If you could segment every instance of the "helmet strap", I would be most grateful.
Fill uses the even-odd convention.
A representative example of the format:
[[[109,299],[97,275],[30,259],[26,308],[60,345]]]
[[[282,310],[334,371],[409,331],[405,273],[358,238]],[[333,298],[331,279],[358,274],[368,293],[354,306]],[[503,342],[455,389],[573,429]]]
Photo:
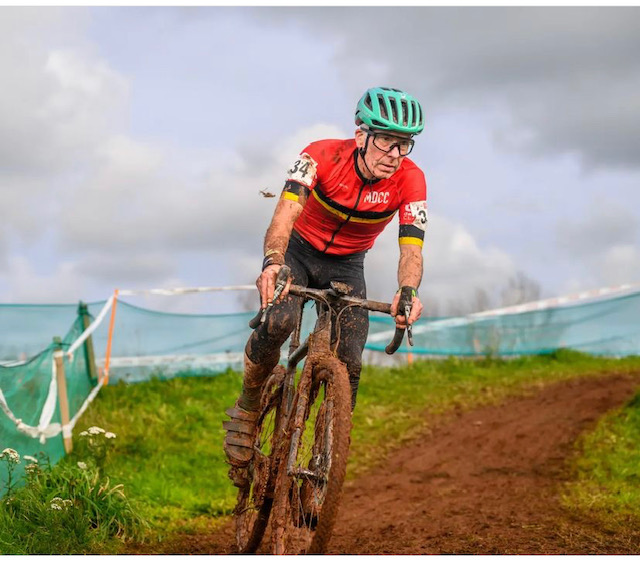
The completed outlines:
[[[363,130],[366,134],[366,138],[364,147],[359,149],[359,153],[363,160],[364,162],[364,158],[369,145],[370,133],[367,131]]]
[[[369,132],[366,132],[366,138],[364,147],[360,148],[358,151],[364,165],[370,174],[373,176],[373,172],[372,171],[369,167],[365,159],[366,152],[368,148],[371,135]]]

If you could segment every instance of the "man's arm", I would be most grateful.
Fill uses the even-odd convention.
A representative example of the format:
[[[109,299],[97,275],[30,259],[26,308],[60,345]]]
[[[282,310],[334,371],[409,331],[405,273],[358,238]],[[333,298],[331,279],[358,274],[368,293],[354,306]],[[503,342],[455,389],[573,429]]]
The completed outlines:
[[[421,283],[423,272],[423,259],[421,246],[412,244],[400,244],[400,257],[398,267],[398,281],[400,288],[407,287],[413,288],[415,291],[411,298],[412,308],[408,323],[412,325],[421,315],[423,310],[423,306],[417,294],[417,289]],[[395,317],[398,327],[406,327],[406,319],[404,315],[404,309],[398,309],[402,293],[398,291],[395,296],[391,308],[391,314]]]
[[[276,279],[279,269],[284,262],[284,256],[286,252],[294,223],[304,208],[304,197],[302,196],[296,201],[280,197],[264,240],[264,255],[263,270],[256,282],[261,297],[261,308],[263,309],[272,301]],[[288,284],[280,298],[284,298],[288,291]]]
[[[423,273],[423,258],[421,246],[409,244],[400,244],[400,256],[398,268],[398,284],[400,287],[405,286],[411,286],[417,290],[421,282]]]

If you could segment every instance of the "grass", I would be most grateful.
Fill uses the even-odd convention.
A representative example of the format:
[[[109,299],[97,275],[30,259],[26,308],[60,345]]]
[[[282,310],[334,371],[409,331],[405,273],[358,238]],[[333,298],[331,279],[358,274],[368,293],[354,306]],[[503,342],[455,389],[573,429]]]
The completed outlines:
[[[205,378],[178,378],[167,381],[153,380],[144,384],[107,386],[84,416],[84,421],[116,431],[119,439],[107,470],[139,503],[141,511],[154,525],[154,533],[162,538],[176,528],[183,532],[196,532],[214,518],[230,513],[234,506],[235,491],[227,478],[227,468],[222,450],[224,410],[233,404],[240,390],[241,380],[240,374],[229,371],[218,376]],[[393,368],[364,367],[354,419],[348,477],[354,477],[384,459],[390,450],[421,432],[436,418],[454,410],[463,410],[500,401],[508,396],[534,392],[550,382],[585,374],[640,369],[640,358],[602,359],[571,352],[562,351],[548,356],[503,360],[493,359],[475,360],[416,361],[412,365]]]
[[[608,414],[599,421],[594,431],[582,437],[579,443],[579,454],[573,462],[573,474],[575,479],[568,484],[563,499],[563,504],[575,512],[590,517],[605,528],[615,532],[635,532],[637,542],[637,534],[640,529],[640,452],[637,447],[640,443],[640,392],[626,406]]]
[[[160,528],[172,522],[185,521],[202,516],[215,516],[229,512],[236,492],[227,477],[227,469],[222,451],[223,431],[221,425],[224,410],[235,402],[241,380],[239,374],[229,371],[218,376],[198,378],[178,378],[167,381],[157,380],[135,385],[118,384],[105,388],[84,417],[93,424],[115,430],[119,439],[109,471],[120,482],[124,483],[131,493],[135,493],[145,513]]]

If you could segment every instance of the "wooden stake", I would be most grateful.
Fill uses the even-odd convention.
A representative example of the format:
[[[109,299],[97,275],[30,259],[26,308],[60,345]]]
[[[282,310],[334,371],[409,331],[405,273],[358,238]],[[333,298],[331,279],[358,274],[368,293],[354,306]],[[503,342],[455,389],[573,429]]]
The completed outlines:
[[[66,377],[64,365],[64,352],[59,348],[54,354],[54,359],[56,367],[56,375],[58,396],[61,418],[61,423],[63,427],[63,440],[66,454],[70,454],[73,448],[71,433],[64,430],[69,423],[69,408]],[[60,347],[60,338],[55,338],[56,344]]]
[[[113,301],[111,312],[110,322],[108,336],[106,352],[105,356],[104,377],[104,386],[108,385],[109,379],[109,372],[113,334],[115,322],[116,309],[118,298],[119,290],[114,290]]]

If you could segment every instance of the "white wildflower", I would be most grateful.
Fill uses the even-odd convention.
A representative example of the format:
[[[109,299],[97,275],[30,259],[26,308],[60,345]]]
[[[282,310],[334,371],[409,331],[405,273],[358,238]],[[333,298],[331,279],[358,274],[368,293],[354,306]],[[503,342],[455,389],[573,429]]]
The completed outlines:
[[[105,430],[101,428],[96,426],[93,426],[88,429],[88,433],[91,435],[98,435],[106,432],[105,431]]]
[[[29,473],[33,473],[37,472],[38,468],[38,465],[33,463],[25,466],[25,471]]]
[[[59,505],[55,503],[52,503],[50,507],[50,509],[58,511],[62,510],[62,507]]]
[[[38,460],[34,457],[32,456],[26,455],[22,457],[24,458],[23,459],[31,462],[37,464],[38,462]]]
[[[63,502],[65,508],[72,507],[73,505],[73,504],[72,500],[68,499],[64,499]]]
[[[6,459],[11,462],[16,464],[20,464],[20,457],[17,451],[13,449],[9,448],[5,448],[0,455],[0,459]]]
[[[105,438],[108,439],[112,439],[116,438],[116,434],[112,432],[106,432],[105,434]]]
[[[85,430],[80,433],[80,436],[88,436],[89,434],[89,432]]]
[[[78,467],[82,470],[86,470],[87,468],[87,464],[84,462],[81,461],[77,462]]]

